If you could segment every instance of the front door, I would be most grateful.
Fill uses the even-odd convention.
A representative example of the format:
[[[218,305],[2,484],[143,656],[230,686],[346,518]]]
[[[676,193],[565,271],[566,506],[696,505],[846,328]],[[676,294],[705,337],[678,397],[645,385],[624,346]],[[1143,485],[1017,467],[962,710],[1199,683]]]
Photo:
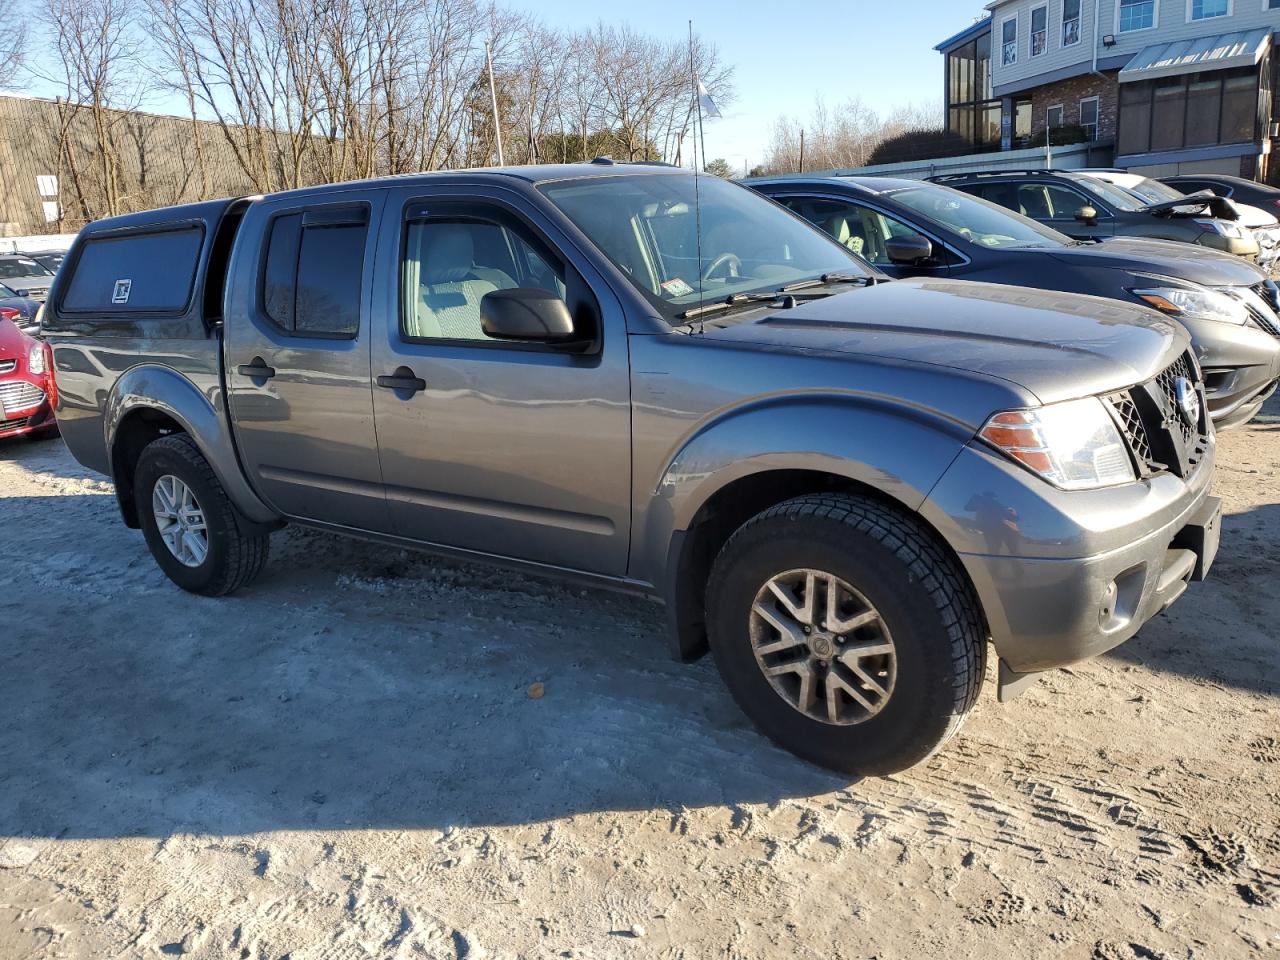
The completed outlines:
[[[262,497],[286,516],[368,530],[386,529],[386,506],[378,463],[370,371],[370,294],[374,269],[372,223],[376,223],[386,191],[358,190],[325,195],[321,198],[265,200],[251,208],[252,219],[241,227],[242,244],[236,253],[231,276],[257,279],[238,286],[230,299],[225,327],[229,403],[241,456]]]
[[[552,224],[518,199],[464,200],[404,189],[390,196],[381,242],[375,302],[378,319],[373,348],[374,400],[380,459],[393,533],[422,541],[608,575],[625,574],[630,533],[631,455],[628,345],[622,308],[602,279],[585,267],[580,271],[559,252],[564,242]],[[596,344],[582,352],[492,340],[482,330],[481,303],[487,291],[536,286],[564,298],[579,327],[593,331]]]

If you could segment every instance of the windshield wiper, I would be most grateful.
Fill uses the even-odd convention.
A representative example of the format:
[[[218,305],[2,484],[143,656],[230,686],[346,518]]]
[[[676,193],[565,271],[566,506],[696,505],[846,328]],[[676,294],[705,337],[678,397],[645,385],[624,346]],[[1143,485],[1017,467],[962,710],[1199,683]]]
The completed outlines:
[[[734,293],[724,299],[691,308],[677,317],[683,320],[691,320],[729,309],[737,305],[752,303],[780,303],[781,309],[790,309],[796,305],[797,293],[807,299],[823,297],[829,295],[817,293],[816,288],[838,283],[854,283],[864,286],[873,286],[884,279],[873,275],[858,275],[833,273],[783,286],[772,292],[746,293]],[[805,295],[806,290],[815,290]]]

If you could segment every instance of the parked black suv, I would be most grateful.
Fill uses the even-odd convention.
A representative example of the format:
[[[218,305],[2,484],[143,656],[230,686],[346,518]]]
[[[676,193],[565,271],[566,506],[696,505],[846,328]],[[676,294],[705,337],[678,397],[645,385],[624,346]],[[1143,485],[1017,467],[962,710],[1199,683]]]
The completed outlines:
[[[956,174],[935,177],[930,180],[979,196],[1052,227],[1073,238],[1083,240],[1120,236],[1142,237],[1193,243],[1256,260],[1259,250],[1256,240],[1235,221],[1236,215],[1232,205],[1215,196],[1204,194],[1198,207],[1187,198],[1163,203],[1147,204],[1124,189],[1091,176],[1057,169]]]
[[[1094,243],[1076,241],[1048,227],[976,197],[930,182],[870,177],[785,177],[746,180],[747,185],[778,201],[825,231],[892,277],[943,276],[1103,296],[1128,303],[1143,302],[1179,319],[1190,330],[1203,366],[1210,413],[1220,429],[1249,421],[1274,390],[1280,373],[1280,319],[1276,288],[1258,267],[1238,257],[1184,244],[1125,237]]]

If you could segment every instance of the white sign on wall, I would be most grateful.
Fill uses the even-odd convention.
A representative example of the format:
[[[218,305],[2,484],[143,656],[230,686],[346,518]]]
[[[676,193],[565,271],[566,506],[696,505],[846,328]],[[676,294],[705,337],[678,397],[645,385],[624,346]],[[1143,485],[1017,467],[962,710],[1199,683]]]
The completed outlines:
[[[57,176],[51,175],[40,175],[36,177],[37,186],[39,193],[42,198],[57,198],[59,186]]]

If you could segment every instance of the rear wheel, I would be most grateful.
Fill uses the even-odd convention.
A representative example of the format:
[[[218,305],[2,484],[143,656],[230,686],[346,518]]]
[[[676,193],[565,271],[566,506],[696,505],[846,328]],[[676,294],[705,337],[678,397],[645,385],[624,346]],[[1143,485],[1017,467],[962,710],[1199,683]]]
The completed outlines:
[[[269,535],[244,532],[247,525],[227,496],[218,479],[192,439],[187,434],[174,434],[149,443],[140,455],[135,473],[134,494],[138,518],[152,555],[167,576],[186,591],[209,596],[222,596],[248,584],[260,574],[268,555]]]
[[[712,651],[725,682],[744,712],[774,741],[806,759],[846,773],[880,775],[901,771],[929,757],[956,731],[977,698],[985,666],[985,632],[978,607],[955,563],[911,516],[862,497],[817,494],[788,501],[755,516],[729,539],[714,563],[708,587],[707,621]]]

